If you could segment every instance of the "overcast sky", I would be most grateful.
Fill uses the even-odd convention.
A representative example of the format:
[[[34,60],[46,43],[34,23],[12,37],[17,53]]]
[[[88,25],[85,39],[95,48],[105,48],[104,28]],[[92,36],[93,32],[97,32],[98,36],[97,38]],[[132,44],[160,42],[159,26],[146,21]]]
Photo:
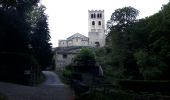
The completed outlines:
[[[43,5],[45,5],[47,9],[46,10],[47,15],[48,13],[49,19],[49,25],[51,38],[51,42],[53,45],[53,47],[57,47],[58,45],[58,40],[61,39],[65,39],[70,36],[77,32],[82,34],[86,36],[88,36],[88,10],[104,10],[105,12],[105,22],[110,19],[111,14],[113,13],[115,9],[121,8],[127,6],[131,6],[139,10],[140,12],[138,19],[139,18],[144,18],[147,16],[149,16],[159,11],[161,8],[163,4],[167,4],[170,1],[168,0],[41,0]]]

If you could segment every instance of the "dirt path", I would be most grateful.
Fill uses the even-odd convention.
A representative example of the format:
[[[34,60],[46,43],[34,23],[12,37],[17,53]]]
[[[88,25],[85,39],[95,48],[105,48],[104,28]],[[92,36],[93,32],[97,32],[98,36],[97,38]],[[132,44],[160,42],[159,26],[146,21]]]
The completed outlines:
[[[47,80],[42,85],[38,87],[34,87],[19,85],[8,83],[6,83],[0,82],[0,93],[4,94],[7,98],[7,100],[74,100],[73,92],[59,80],[58,76],[54,73],[52,72],[46,71],[44,72],[43,72],[47,78]]]

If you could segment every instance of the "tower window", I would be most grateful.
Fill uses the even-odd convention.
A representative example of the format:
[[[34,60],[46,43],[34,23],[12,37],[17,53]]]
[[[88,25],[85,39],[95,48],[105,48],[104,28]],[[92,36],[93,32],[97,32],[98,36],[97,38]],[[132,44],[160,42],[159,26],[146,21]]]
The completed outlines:
[[[95,42],[95,47],[100,47],[100,43],[99,42]]]
[[[96,14],[94,12],[94,18],[96,18]]]
[[[65,54],[63,54],[63,58],[67,58],[67,55]]]
[[[93,15],[93,14],[91,14],[91,18],[95,17]]]
[[[99,27],[101,25],[101,21],[99,21],[98,23]]]
[[[92,21],[92,25],[95,25],[95,21]]]
[[[100,18],[100,14],[97,14],[97,18]]]

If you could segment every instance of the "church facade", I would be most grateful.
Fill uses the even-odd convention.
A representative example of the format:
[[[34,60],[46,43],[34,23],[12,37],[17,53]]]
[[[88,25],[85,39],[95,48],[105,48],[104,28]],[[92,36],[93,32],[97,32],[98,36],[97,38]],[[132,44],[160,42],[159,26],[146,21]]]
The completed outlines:
[[[65,47],[78,46],[82,46],[99,47],[103,47],[105,44],[105,37],[106,39],[105,32],[105,25],[104,14],[104,10],[89,10],[88,13],[88,37],[85,36],[79,33],[75,33],[75,34],[69,37],[65,40],[59,40],[58,45],[60,47]]]

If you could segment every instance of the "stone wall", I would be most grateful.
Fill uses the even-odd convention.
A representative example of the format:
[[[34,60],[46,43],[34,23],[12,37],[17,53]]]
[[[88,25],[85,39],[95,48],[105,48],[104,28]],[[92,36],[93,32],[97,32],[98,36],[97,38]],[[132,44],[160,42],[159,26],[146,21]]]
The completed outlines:
[[[75,47],[57,47],[55,51],[54,50],[55,54],[55,57],[54,55],[55,62],[56,70],[63,70],[65,67],[66,66],[70,64],[71,64],[71,63],[76,55],[77,54],[78,54],[81,49],[82,48],[84,48],[82,46],[79,46]]]

